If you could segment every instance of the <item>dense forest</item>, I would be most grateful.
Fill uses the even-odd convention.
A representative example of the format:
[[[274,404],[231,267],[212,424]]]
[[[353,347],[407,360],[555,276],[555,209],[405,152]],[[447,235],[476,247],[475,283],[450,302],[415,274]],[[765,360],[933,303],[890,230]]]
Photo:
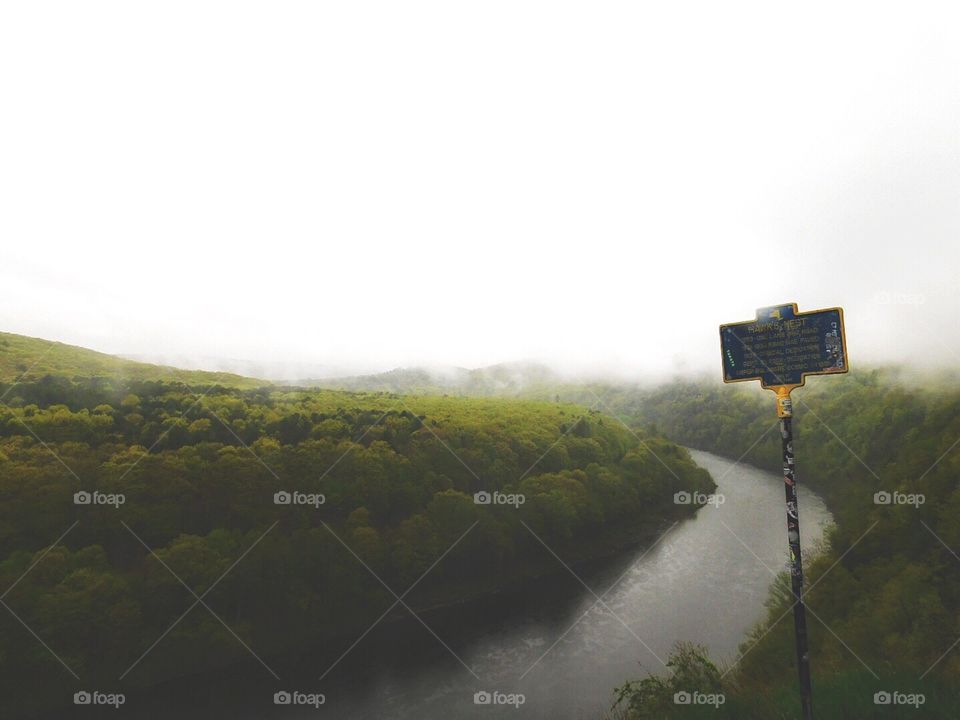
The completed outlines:
[[[678,488],[712,490],[713,483],[676,442],[778,472],[781,454],[772,393],[748,386],[682,379],[656,387],[557,383],[541,373],[528,385],[522,368],[505,367],[436,384],[434,377],[406,371],[386,376],[396,389],[422,388],[475,398],[276,387],[229,375],[169,370],[15,336],[0,341],[0,570],[4,602],[83,679],[110,687],[194,600],[178,577],[259,653],[280,654],[322,638],[351,638],[395,600],[365,566],[400,593],[442,557],[407,600],[418,609],[474,598],[558,567],[536,537],[571,562],[602,554],[651,534],[676,511],[670,497]],[[894,717],[872,701],[875,692],[924,693],[926,703],[903,717],[959,717],[960,634],[960,393],[952,384],[885,369],[821,379],[794,393],[802,520],[804,486],[824,496],[837,522],[824,550],[806,566],[814,694],[818,718]],[[627,682],[617,691],[615,715],[633,720],[669,717],[798,718],[790,597],[785,574],[772,580],[768,617],[744,642],[738,664],[719,668],[697,646],[679,645],[668,675]],[[5,711],[22,712],[60,703],[77,683],[37,639],[10,615],[0,625],[0,663]],[[247,652],[213,615],[199,612],[184,619],[119,685],[128,688],[241,660]],[[676,705],[673,693],[695,690],[725,694],[720,708]],[[522,504],[476,504],[475,492],[523,496]],[[76,504],[74,493],[99,493],[100,503]],[[290,504],[276,503],[275,493],[301,493]]]
[[[152,379],[141,367],[139,379],[32,373],[0,384],[0,581],[9,613],[0,625],[0,695],[7,716],[68,702],[80,676],[86,684],[127,689],[249,658],[244,643],[262,655],[283,653],[319,638],[353,638],[395,601],[373,573],[399,594],[431,570],[405,602],[424,609],[469,598],[561,568],[541,542],[571,563],[608,552],[655,533],[667,517],[693,510],[671,503],[677,489],[712,491],[714,484],[681,447],[650,432],[634,432],[612,417],[571,404],[512,400],[405,396],[267,387],[253,389]],[[217,613],[193,612],[163,635],[198,596]],[[477,504],[475,493],[498,493],[507,503]]]
[[[889,370],[868,370],[840,378],[821,378],[794,392],[796,446],[802,527],[804,485],[814,487],[827,501],[837,521],[826,549],[807,569],[808,616],[817,718],[960,717],[960,574],[960,390],[930,382],[923,390]],[[741,662],[724,677],[697,648],[681,647],[673,658],[676,672],[670,679],[634,682],[621,690],[621,708],[628,718],[699,717],[763,719],[799,717],[790,590],[785,574],[772,586],[768,617],[743,644]],[[653,390],[613,390],[610,402],[624,415],[655,426],[676,441],[777,471],[781,463],[773,393],[750,387],[679,381]],[[672,693],[695,688],[705,692],[726,692],[727,702],[717,710],[679,706],[672,702]],[[926,701],[920,709],[877,706],[875,692],[923,693]]]

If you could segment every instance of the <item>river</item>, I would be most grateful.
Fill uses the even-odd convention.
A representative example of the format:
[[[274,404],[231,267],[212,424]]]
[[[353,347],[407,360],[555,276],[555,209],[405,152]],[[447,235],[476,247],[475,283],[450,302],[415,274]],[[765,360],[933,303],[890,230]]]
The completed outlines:
[[[611,705],[613,688],[627,679],[660,672],[676,640],[691,640],[707,646],[712,658],[722,663],[734,663],[745,633],[764,616],[764,604],[774,575],[786,565],[787,553],[782,477],[701,451],[691,451],[696,462],[712,474],[724,502],[702,507],[696,515],[669,528],[656,542],[571,573],[558,562],[559,574],[473,612],[466,621],[460,612],[430,614],[426,626],[414,620],[378,627],[353,648],[322,682],[317,679],[346,648],[327,648],[315,656],[307,655],[279,673],[285,681],[277,683],[260,664],[209,678],[184,682],[128,700],[125,714],[140,718],[252,719],[261,717],[426,720],[489,718],[598,720]],[[819,496],[800,485],[800,507],[803,550],[809,554],[820,542],[832,518]],[[273,706],[273,692],[279,689],[323,694],[326,702],[319,707]],[[475,692],[523,694],[522,706],[475,704]]]

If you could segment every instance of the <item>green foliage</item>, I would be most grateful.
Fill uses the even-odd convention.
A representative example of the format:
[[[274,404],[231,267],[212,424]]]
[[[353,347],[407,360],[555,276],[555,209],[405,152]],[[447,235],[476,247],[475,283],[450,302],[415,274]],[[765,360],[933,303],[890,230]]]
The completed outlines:
[[[678,673],[668,678],[653,677],[628,683],[616,690],[616,703],[606,717],[613,720],[802,720],[795,674],[772,686],[742,685],[728,675],[717,679],[717,670],[707,658],[702,648],[679,647],[668,663]],[[817,674],[814,678],[813,709],[816,720],[954,720],[960,716],[960,701],[955,684],[941,677],[930,677],[920,680],[916,673],[889,675],[877,679],[861,666],[838,672]],[[710,688],[709,693],[722,693],[723,701],[716,704],[677,704],[673,694],[702,686]],[[924,695],[922,704],[883,705],[875,702],[876,693],[890,692],[898,687],[903,695]]]
[[[666,517],[691,510],[672,505],[675,489],[711,491],[714,483],[683,449],[649,433],[635,433],[611,418],[575,405],[503,399],[473,399],[200,385],[148,377],[85,377],[29,375],[9,389],[7,406],[0,406],[0,587],[16,586],[3,600],[87,682],[114,682],[180,615],[194,598],[171,570],[197,595],[213,588],[205,600],[248,645],[265,654],[363,630],[395,600],[367,569],[400,594],[431,569],[405,601],[417,608],[458,601],[560,568],[527,527],[567,561],[581,560],[653,533]],[[245,658],[246,651],[209,612],[193,612],[183,619],[125,680],[132,685],[205,670]],[[47,702],[71,680],[54,658],[19,623],[0,623],[0,695],[5,702]],[[74,505],[74,492],[94,491],[125,496],[120,507]],[[482,491],[527,495],[521,505],[476,505],[473,494]],[[320,506],[274,504],[274,494],[284,491],[324,496]],[[79,519],[79,523],[44,557],[43,551]]]
[[[866,665],[881,678],[872,691],[897,688],[908,693],[925,686],[933,696],[951,687],[955,699],[960,671],[960,650],[950,647],[960,635],[960,500],[960,445],[960,391],[906,386],[890,371],[855,372],[844,378],[822,378],[794,392],[795,442],[802,511],[803,486],[812,486],[826,498],[837,523],[824,552],[806,568],[808,616],[815,697],[824,697],[818,687],[828,686],[837,698],[845,687],[838,678],[858,677],[845,690],[856,692]],[[773,393],[757,389],[703,382],[677,382],[651,390],[624,390],[613,393],[612,405],[646,427],[654,423],[673,440],[777,471],[780,466],[780,439],[776,427]],[[771,591],[768,618],[753,631],[741,648],[744,654],[727,688],[740,717],[795,717],[796,676],[790,590],[786,577],[782,575]],[[926,499],[920,506],[875,504],[877,492],[920,494]],[[827,717],[874,718],[875,706],[867,714],[863,695],[849,696],[845,713]],[[955,705],[928,706],[918,717],[958,717]],[[779,693],[790,699],[783,714],[774,699]],[[918,677],[933,667],[923,684]],[[829,707],[824,699],[818,713]]]
[[[57,394],[57,379],[62,388],[73,378],[106,378],[129,381],[159,380],[190,383],[203,386],[217,384],[230,387],[252,388],[271,384],[265,381],[222,372],[190,371],[127,360],[76,346],[13,334],[0,332],[0,385],[14,382],[18,379],[33,381],[47,378],[49,397],[55,398]]]
[[[723,688],[720,670],[708,659],[706,647],[694,644],[678,642],[667,663],[669,673],[666,677],[653,675],[637,681],[630,681],[615,690],[615,710],[620,710],[624,720],[660,720],[674,716],[676,712],[686,710],[675,702],[676,696],[681,693],[711,695],[722,694]],[[708,713],[713,713],[718,703],[709,706]]]

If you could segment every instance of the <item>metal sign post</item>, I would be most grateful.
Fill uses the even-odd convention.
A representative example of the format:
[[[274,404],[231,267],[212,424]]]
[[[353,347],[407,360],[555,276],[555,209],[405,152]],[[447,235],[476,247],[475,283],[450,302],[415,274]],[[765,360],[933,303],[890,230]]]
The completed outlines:
[[[720,325],[721,351],[725,383],[760,380],[762,387],[775,391],[782,443],[782,455],[785,495],[797,658],[803,720],[813,720],[812,695],[805,607],[803,599],[803,576],[797,491],[797,481],[793,443],[791,390],[804,385],[807,375],[846,373],[848,368],[842,308],[833,308],[799,314],[795,303],[759,309],[755,321]]]

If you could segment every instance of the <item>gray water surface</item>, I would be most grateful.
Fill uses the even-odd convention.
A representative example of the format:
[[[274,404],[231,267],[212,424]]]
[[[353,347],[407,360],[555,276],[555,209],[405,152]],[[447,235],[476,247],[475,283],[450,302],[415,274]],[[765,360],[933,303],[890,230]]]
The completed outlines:
[[[279,685],[257,665],[245,676],[237,674],[164,691],[168,698],[176,697],[175,712],[143,697],[142,712],[128,706],[135,718],[304,718],[431,720],[486,718],[540,719],[577,718],[599,720],[612,702],[613,688],[626,680],[661,672],[675,642],[685,640],[705,644],[715,662],[734,663],[746,632],[765,616],[764,604],[775,572],[783,571],[788,557],[782,476],[699,451],[690,451],[696,462],[711,473],[725,502],[702,507],[695,516],[669,527],[657,542],[571,573],[558,562],[559,576],[495,602],[465,619],[462,609],[445,617],[427,616],[428,629],[415,620],[388,628],[382,624],[348,651],[335,670],[319,681],[330,661],[306,657],[291,668],[309,680],[292,681],[284,669]],[[820,543],[831,518],[820,497],[800,485],[801,543],[808,559]],[[277,688],[323,693],[327,701],[318,708],[273,706],[272,695]],[[475,692],[521,693],[525,700],[519,707],[474,704]],[[335,657],[349,648],[349,641],[341,648],[323,648]]]
[[[339,695],[336,687],[321,687],[328,703],[318,711],[305,711],[296,717],[437,719],[460,718],[598,718],[611,705],[612,689],[627,679],[661,671],[676,640],[690,640],[706,645],[715,661],[734,662],[745,633],[764,616],[764,604],[775,572],[782,570],[788,561],[782,477],[694,449],[693,459],[712,474],[725,501],[718,506],[704,505],[695,517],[673,526],[654,546],[638,549],[623,562],[570,577],[569,597],[551,607],[523,607],[507,621],[464,644],[453,638],[442,638],[479,680],[421,626],[425,641],[434,643],[441,651],[422,664],[402,662],[384,669],[368,687]],[[820,497],[800,486],[802,547],[807,554],[815,551],[832,519]],[[524,694],[525,702],[518,708],[473,704],[473,693],[484,690]]]

